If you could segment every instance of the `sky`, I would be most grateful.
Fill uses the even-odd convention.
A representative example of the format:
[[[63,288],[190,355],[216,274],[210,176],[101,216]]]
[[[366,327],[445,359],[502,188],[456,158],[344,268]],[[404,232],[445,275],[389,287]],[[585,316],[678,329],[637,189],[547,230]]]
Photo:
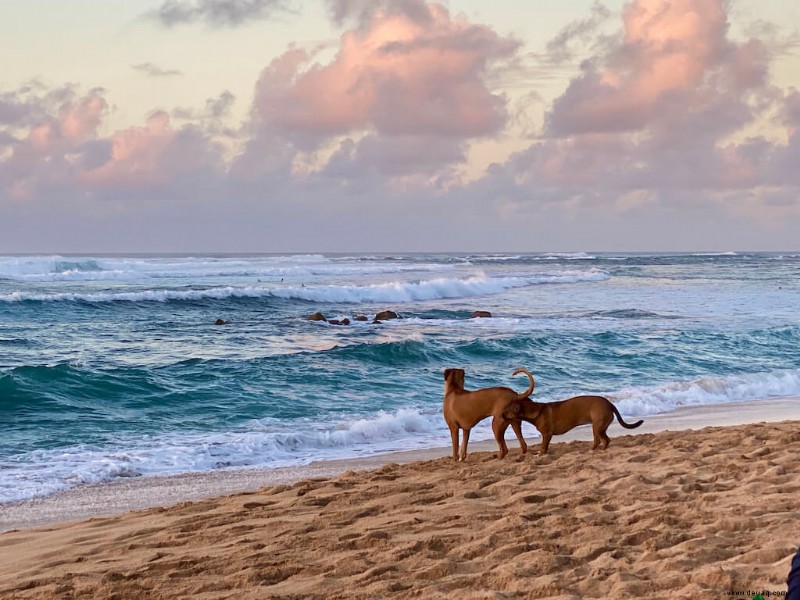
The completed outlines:
[[[453,0],[69,0],[0,0],[0,253],[225,252],[377,252],[800,251],[800,4],[795,0]]]

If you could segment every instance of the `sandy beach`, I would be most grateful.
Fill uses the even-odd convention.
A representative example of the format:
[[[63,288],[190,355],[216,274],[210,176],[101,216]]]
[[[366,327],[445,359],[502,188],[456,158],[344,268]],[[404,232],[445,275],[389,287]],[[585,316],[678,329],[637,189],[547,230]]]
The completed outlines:
[[[445,597],[459,595],[471,598],[633,598],[724,597],[735,593],[784,591],[790,560],[800,542],[795,520],[800,511],[800,425],[797,398],[684,410],[648,418],[634,435],[613,424],[609,432],[613,442],[607,451],[591,453],[587,429],[554,439],[549,456],[521,455],[516,447],[503,462],[494,458],[494,442],[474,444],[467,464],[453,464],[442,449],[312,466],[283,472],[242,472],[173,478],[142,478],[112,485],[86,487],[38,501],[4,506],[1,512],[0,558],[0,598],[310,598]]]

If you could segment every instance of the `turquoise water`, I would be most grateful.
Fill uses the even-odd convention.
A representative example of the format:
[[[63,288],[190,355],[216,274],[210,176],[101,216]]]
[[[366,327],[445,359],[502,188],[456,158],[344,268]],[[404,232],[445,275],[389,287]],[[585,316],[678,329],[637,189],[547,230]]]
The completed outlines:
[[[406,449],[448,445],[450,439],[441,417],[442,369],[465,367],[468,388],[502,384],[523,390],[527,380],[510,375],[520,365],[534,372],[537,400],[553,400],[579,393],[608,394],[626,416],[649,415],[681,407],[800,394],[800,254],[648,254],[185,256],[0,256],[0,417],[4,425],[0,443],[0,502],[44,495],[71,486],[125,477],[241,467],[274,467]],[[347,327],[307,321],[305,317],[318,310],[331,319],[373,314],[388,308],[404,318],[379,324],[355,321]],[[469,319],[473,310],[491,310],[492,319]],[[475,432],[476,439],[491,437],[486,423]]]

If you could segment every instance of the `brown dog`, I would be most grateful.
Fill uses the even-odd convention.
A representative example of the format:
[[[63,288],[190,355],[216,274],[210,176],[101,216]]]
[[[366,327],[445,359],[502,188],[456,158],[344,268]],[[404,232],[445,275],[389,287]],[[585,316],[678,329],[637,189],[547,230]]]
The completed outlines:
[[[489,416],[493,417],[492,427],[503,457],[508,451],[502,436],[510,423],[518,439],[523,453],[527,452],[527,446],[522,435],[521,421],[511,419],[501,428],[504,423],[503,412],[511,402],[526,399],[534,391],[534,379],[530,372],[519,367],[513,374],[525,373],[531,382],[528,388],[523,394],[506,387],[493,387],[470,391],[464,389],[465,370],[461,369],[444,369],[444,389],[443,412],[444,418],[450,430],[454,460],[459,460],[458,451],[459,430],[463,430],[460,460],[465,461],[470,431],[478,422]]]
[[[504,412],[500,439],[510,423],[512,426],[517,419],[529,422],[535,426],[543,437],[539,455],[546,455],[552,435],[561,435],[579,425],[591,424],[594,437],[593,451],[601,444],[605,450],[610,442],[606,432],[615,417],[624,428],[633,429],[638,427],[643,423],[643,419],[631,424],[624,421],[615,405],[603,396],[583,395],[552,403],[538,403],[527,399],[511,402]],[[501,448],[501,459],[507,452],[507,448]]]

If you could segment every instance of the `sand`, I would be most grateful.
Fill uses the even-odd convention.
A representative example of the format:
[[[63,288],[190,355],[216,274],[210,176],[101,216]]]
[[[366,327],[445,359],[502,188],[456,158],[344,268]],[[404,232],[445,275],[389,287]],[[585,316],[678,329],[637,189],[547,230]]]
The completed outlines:
[[[504,461],[495,460],[491,445],[476,443],[467,463],[454,463],[440,450],[373,468],[369,461],[313,466],[321,476],[246,492],[30,529],[39,517],[29,504],[14,518],[4,514],[6,524],[21,518],[24,528],[0,533],[0,598],[238,599],[291,598],[544,598],[719,598],[756,591],[785,592],[789,564],[800,540],[797,518],[800,513],[800,425],[797,399],[676,413],[663,419],[650,418],[636,436],[612,424],[610,449],[591,453],[587,430],[553,440],[550,456],[521,455],[511,442],[511,453]],[[175,489],[173,478],[131,481],[126,493],[146,496],[156,489]],[[284,474],[287,479],[315,473],[311,470]],[[709,421],[727,426],[696,429]]]

